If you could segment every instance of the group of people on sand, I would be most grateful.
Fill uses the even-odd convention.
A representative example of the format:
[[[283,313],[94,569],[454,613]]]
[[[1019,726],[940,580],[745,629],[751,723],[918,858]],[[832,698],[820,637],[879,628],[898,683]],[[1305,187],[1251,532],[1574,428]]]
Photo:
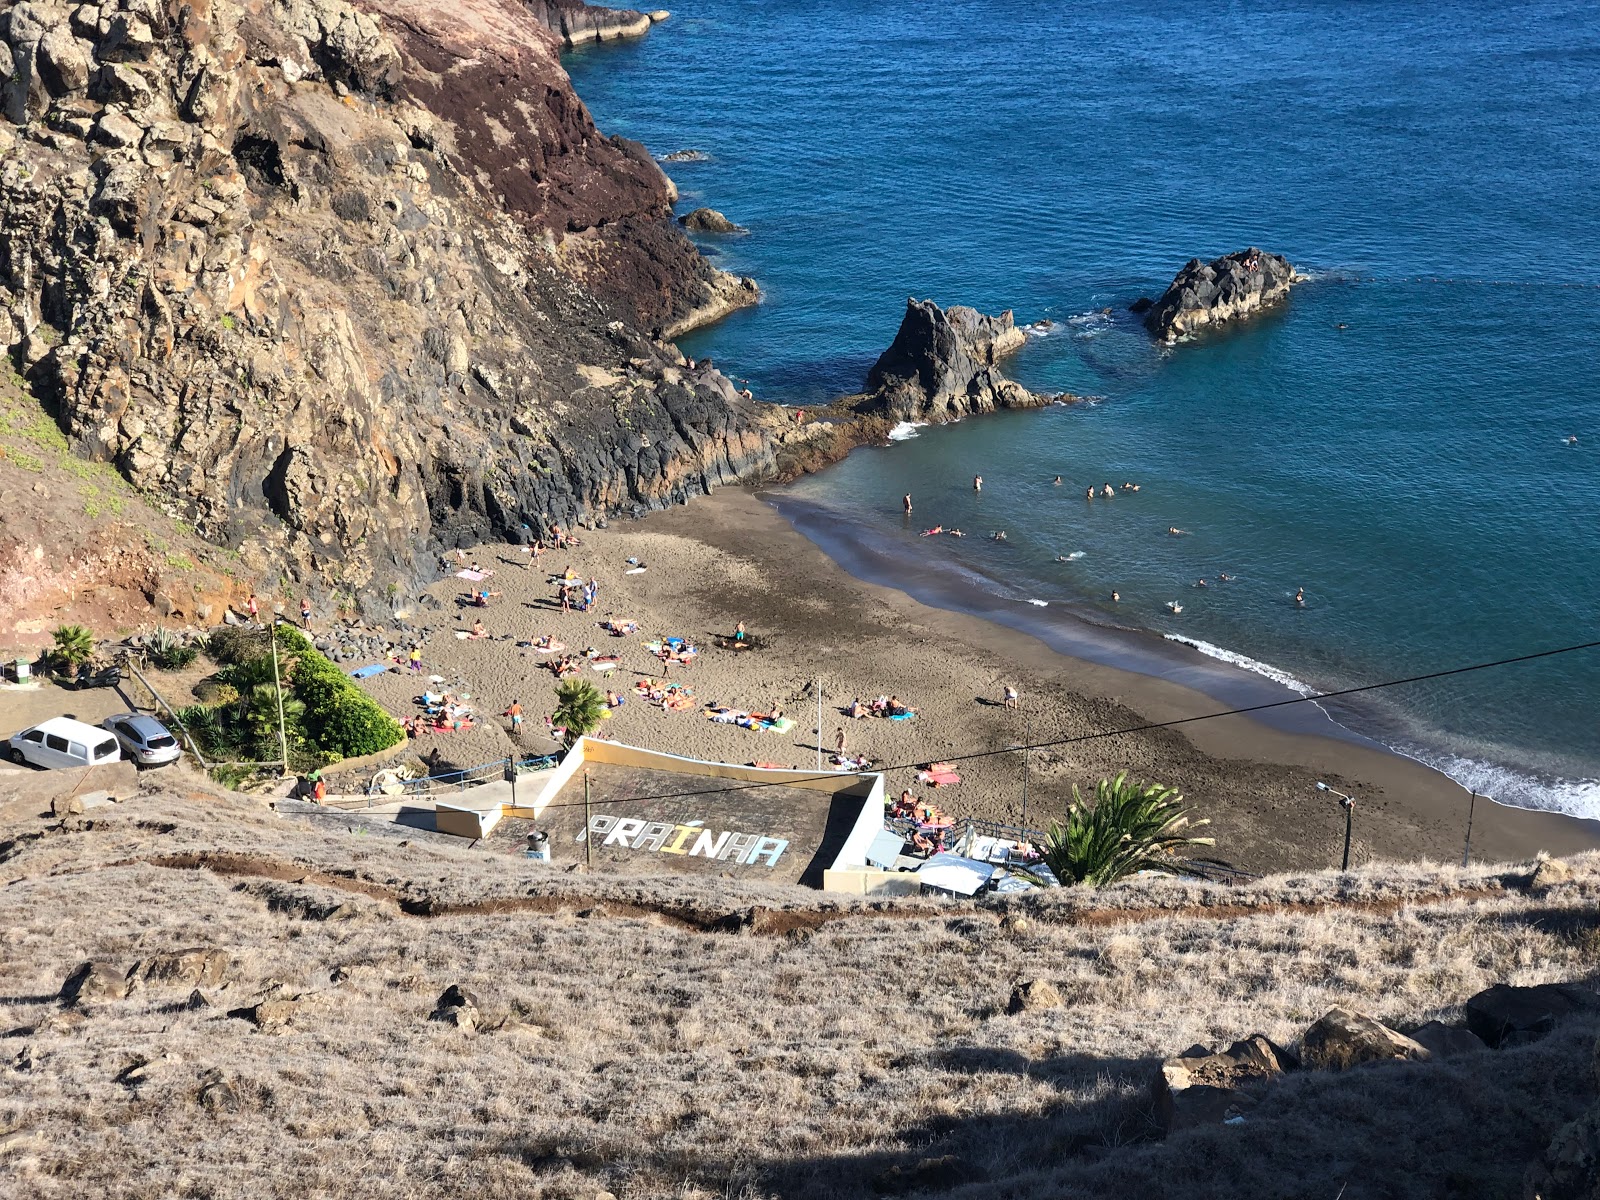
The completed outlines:
[[[901,702],[898,696],[880,695],[869,703],[865,703],[858,697],[853,699],[844,711],[847,716],[856,719],[861,719],[874,717],[897,718],[915,717],[917,710]],[[837,748],[842,751],[844,747],[844,731],[842,727],[838,732],[839,743]]]

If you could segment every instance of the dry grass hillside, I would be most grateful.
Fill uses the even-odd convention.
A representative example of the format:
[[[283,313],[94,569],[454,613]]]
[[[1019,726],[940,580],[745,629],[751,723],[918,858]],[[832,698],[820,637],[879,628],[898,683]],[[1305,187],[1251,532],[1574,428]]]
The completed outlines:
[[[1576,1017],[1532,1044],[1435,1060],[1283,1075],[1243,1120],[1160,1135],[1150,1085],[1163,1057],[1260,1033],[1287,1047],[1332,1005],[1361,1010],[1401,1030],[1458,1017],[1464,999],[1490,984],[1592,979],[1600,949],[1600,857],[1573,860],[1571,880],[1528,888],[1525,869],[1372,866],[1354,875],[1277,876],[1240,889],[1166,881],[987,905],[928,900],[875,904],[726,881],[584,877],[508,856],[293,819],[177,774],[152,791],[62,822],[15,805],[0,817],[0,1178],[9,1197],[117,1196],[840,1197],[922,1193],[953,1197],[1521,1197],[1524,1170],[1594,1095],[1588,1063],[1596,1022]],[[1009,1014],[1014,984],[1049,979],[1063,1003]],[[89,961],[100,963],[70,1003],[62,983]],[[453,984],[472,994],[473,1008],[440,1006]]]

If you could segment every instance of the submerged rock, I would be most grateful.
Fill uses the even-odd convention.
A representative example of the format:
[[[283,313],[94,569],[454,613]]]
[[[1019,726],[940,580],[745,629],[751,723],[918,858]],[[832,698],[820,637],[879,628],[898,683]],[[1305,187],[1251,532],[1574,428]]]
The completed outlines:
[[[1161,297],[1146,307],[1145,326],[1152,334],[1169,342],[1207,327],[1241,319],[1287,296],[1292,285],[1301,279],[1287,259],[1251,247],[1206,263],[1194,258],[1181,269]]]
[[[710,161],[710,155],[697,149],[686,148],[663,155],[661,161],[669,163],[696,163]]]
[[[949,421],[968,414],[1008,408],[1041,406],[1056,398],[1033,393],[1005,377],[997,367],[1000,360],[1024,344],[1027,336],[1015,326],[1011,310],[990,317],[964,305],[942,310],[935,302],[911,299],[894,341],[872,367],[867,380],[867,392],[856,406],[858,411],[876,413],[896,421]]]

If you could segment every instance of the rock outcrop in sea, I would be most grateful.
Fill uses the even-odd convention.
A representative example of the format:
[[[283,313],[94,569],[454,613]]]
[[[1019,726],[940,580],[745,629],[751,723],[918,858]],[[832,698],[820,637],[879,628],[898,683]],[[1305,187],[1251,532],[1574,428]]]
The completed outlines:
[[[558,61],[583,6],[515,0],[316,0],[65,3],[23,0],[0,11],[0,339],[78,455],[104,462],[210,541],[238,548],[247,574],[366,594],[415,579],[419,552],[661,505],[771,471],[770,416],[713,369],[690,370],[663,338],[758,297],[754,284],[712,269],[671,219],[672,187],[643,146],[598,132]]]
[[[856,412],[881,415],[894,421],[943,422],[997,409],[1039,407],[1058,398],[1037,394],[1006,378],[999,370],[999,361],[1026,343],[1026,336],[1015,326],[1011,310],[990,317],[964,305],[941,309],[934,301],[911,298],[894,341],[870,369],[866,393],[852,402]]]
[[[537,20],[560,36],[565,46],[569,48],[591,43],[641,36],[655,23],[667,19],[671,14],[666,10],[640,11],[592,5],[580,0],[524,0],[527,11]]]
[[[1140,302],[1133,307],[1135,312],[1143,311],[1146,328],[1155,336],[1169,342],[1200,330],[1244,318],[1286,297],[1291,287],[1302,278],[1285,258],[1250,247],[1206,263],[1193,258],[1179,271],[1166,291],[1154,303]]]
[[[693,232],[720,234],[733,234],[749,232],[743,227],[738,225],[719,211],[708,207],[700,207],[679,218],[679,223]]]

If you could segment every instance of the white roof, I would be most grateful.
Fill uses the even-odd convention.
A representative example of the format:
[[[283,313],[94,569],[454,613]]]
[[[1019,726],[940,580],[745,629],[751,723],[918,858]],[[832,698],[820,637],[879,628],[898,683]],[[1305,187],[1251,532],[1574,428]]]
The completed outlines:
[[[111,736],[107,731],[98,727],[63,716],[51,718],[33,727],[47,733],[86,743],[97,743]]]
[[[916,873],[925,886],[931,886],[964,895],[973,895],[984,886],[995,873],[995,867],[983,862],[949,853],[939,853],[930,857]]]

